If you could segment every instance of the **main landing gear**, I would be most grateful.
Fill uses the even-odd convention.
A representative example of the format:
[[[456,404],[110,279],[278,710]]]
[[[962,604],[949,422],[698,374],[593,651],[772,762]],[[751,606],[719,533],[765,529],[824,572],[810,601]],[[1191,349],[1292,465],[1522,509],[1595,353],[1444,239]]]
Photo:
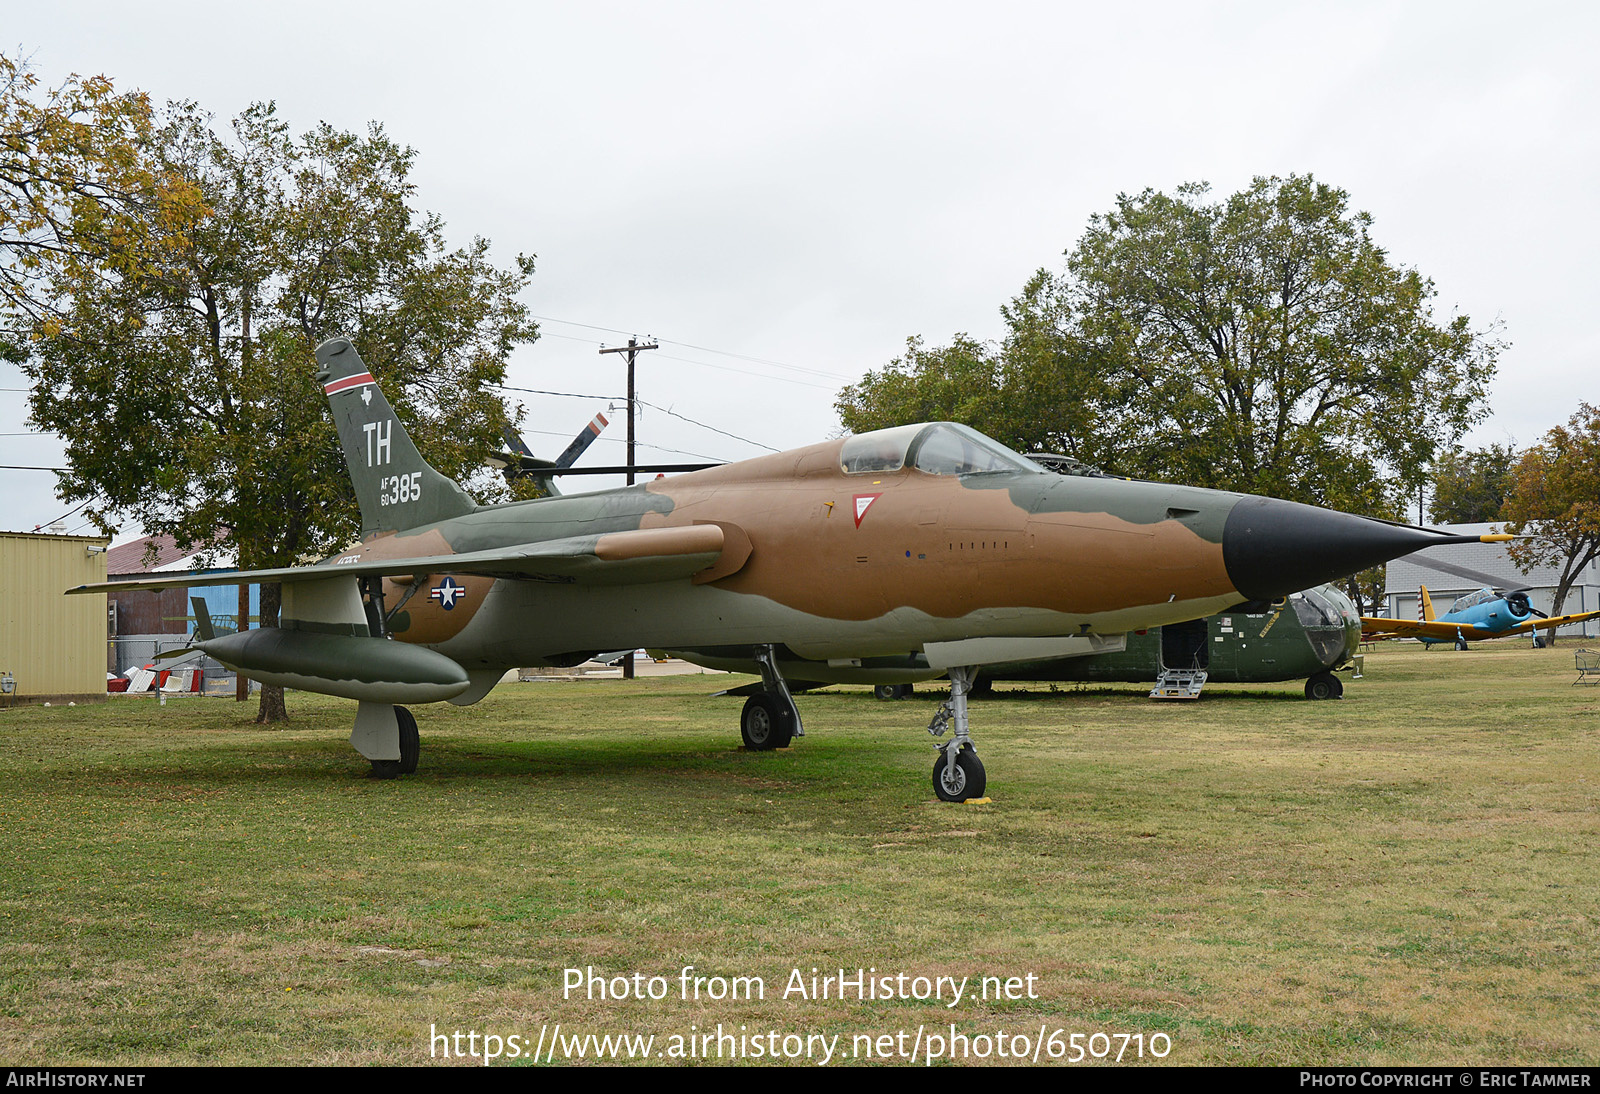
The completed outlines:
[[[940,706],[928,728],[939,754],[931,775],[935,794],[945,802],[961,802],[982,797],[986,787],[986,773],[968,729],[967,697],[981,691],[976,666],[950,670],[951,696]],[[763,690],[748,697],[740,718],[741,735],[746,748],[755,752],[787,747],[793,737],[804,736],[797,708],[778,670],[774,646],[766,645],[754,649],[763,680]],[[878,698],[896,698],[911,692],[911,685],[885,685],[874,688]],[[938,740],[951,728],[953,732],[948,741]]]
[[[804,736],[803,725],[792,696],[778,671],[774,647],[770,645],[756,646],[755,657],[760,669],[765,690],[748,698],[741,714],[740,725],[743,742],[746,748],[756,752],[788,747],[793,737]]]
[[[364,701],[359,704],[355,725],[351,735],[351,743],[371,764],[371,777],[378,779],[393,779],[402,774],[413,774],[417,770],[420,754],[420,740],[416,719],[406,707]]]

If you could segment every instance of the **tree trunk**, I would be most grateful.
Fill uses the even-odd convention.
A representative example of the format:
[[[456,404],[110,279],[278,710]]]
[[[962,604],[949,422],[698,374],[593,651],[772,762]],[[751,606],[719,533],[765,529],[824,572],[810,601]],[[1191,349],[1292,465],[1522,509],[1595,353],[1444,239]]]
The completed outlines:
[[[269,724],[289,721],[282,687],[262,683],[260,690],[260,702],[256,724]],[[281,599],[281,585],[277,583],[262,583],[260,595],[260,627],[278,627]]]
[[[1551,615],[1558,616],[1562,614],[1565,601],[1577,579],[1579,569],[1573,566],[1574,558],[1570,555],[1559,579],[1553,599]],[[1555,648],[1557,644],[1556,628],[1552,628],[1547,631],[1546,648]]]

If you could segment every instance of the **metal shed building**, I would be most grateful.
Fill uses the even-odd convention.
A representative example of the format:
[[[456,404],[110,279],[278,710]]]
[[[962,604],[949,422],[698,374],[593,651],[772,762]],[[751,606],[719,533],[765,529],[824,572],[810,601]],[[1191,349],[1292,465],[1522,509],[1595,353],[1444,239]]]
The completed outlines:
[[[11,693],[0,695],[0,703],[104,700],[106,693],[106,599],[104,595],[64,596],[65,589],[105,580],[107,538],[12,532],[0,532],[0,681],[8,672],[15,684]]]

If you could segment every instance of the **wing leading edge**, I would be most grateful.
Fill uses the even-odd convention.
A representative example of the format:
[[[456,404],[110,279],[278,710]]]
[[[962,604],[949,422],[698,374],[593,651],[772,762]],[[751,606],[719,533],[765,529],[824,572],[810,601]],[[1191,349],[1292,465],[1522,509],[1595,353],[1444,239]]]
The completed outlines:
[[[457,573],[581,584],[639,584],[693,577],[720,562],[727,540],[722,526],[707,523],[681,527],[645,529],[574,537],[466,553],[384,559],[347,557],[310,566],[223,572],[168,573],[140,580],[93,583],[70,589],[69,594],[280,582],[320,581],[335,577],[387,576],[394,577],[440,573]],[[733,572],[718,564],[717,570]]]
[[[1469,623],[1395,619],[1383,617],[1361,617],[1363,635],[1384,638],[1429,638],[1442,641],[1453,641],[1459,636],[1471,639],[1484,639],[1524,634],[1537,629],[1551,629],[1600,616],[1600,611],[1590,611],[1554,617],[1532,619],[1501,629],[1491,629]]]

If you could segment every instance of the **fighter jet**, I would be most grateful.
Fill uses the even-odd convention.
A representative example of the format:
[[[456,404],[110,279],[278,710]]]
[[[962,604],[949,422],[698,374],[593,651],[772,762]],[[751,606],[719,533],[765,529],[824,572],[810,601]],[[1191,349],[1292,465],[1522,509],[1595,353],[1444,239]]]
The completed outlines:
[[[352,344],[335,338],[315,353],[361,511],[361,541],[316,565],[207,575],[159,574],[117,589],[281,581],[281,627],[199,637],[194,648],[259,681],[357,700],[352,743],[380,778],[416,770],[419,734],[405,703],[481,700],[511,666],[576,665],[598,651],[647,647],[733,654],[760,667],[765,688],[745,703],[740,729],[747,748],[773,749],[804,733],[781,669],[787,658],[822,663],[838,679],[859,679],[869,660],[922,657],[952,679],[951,696],[934,720],[936,794],[951,802],[982,796],[987,779],[968,728],[966,695],[982,666],[1044,659],[1075,643],[1205,616],[1250,602],[1265,602],[1432,544],[1478,541],[1262,497],[1154,483],[1058,476],[967,427],[946,423],[903,426],[611,490],[484,506],[423,460]],[[106,592],[105,583],[71,591]]]

